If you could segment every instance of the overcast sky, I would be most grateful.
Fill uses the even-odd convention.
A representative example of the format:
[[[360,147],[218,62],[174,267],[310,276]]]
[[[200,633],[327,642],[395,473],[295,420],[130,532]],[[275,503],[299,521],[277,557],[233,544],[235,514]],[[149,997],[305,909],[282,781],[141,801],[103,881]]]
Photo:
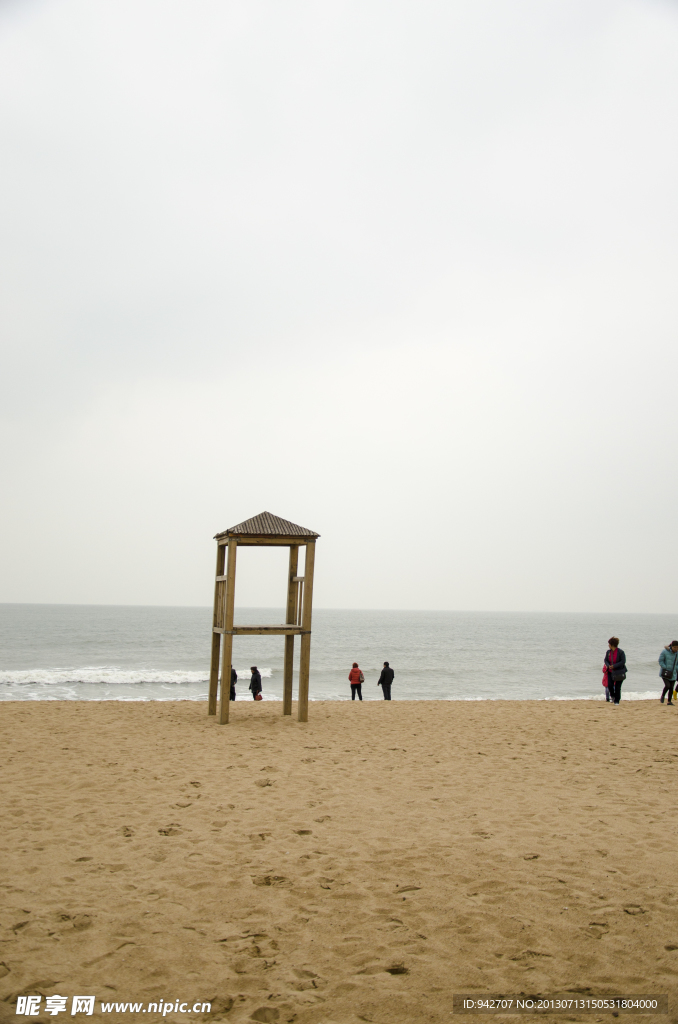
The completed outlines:
[[[0,602],[210,604],[213,586],[215,533],[265,509],[319,531],[315,601],[318,607],[678,612],[678,216],[678,2],[663,0],[0,0],[1,525]],[[283,604],[284,553],[246,551],[240,561],[238,605]]]

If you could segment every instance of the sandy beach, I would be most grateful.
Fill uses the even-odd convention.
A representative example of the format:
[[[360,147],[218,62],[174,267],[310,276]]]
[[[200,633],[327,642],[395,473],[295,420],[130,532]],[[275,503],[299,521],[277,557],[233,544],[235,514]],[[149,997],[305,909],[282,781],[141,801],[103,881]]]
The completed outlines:
[[[22,702],[2,704],[2,779],[0,1001],[5,1020],[17,1020],[14,1003],[20,993],[69,996],[84,994],[96,995],[96,1018],[153,1021],[160,1013],[101,1013],[100,1002],[210,1001],[211,1013],[172,1012],[163,1019],[341,1024],[450,1021],[453,993],[581,993],[589,995],[669,993],[669,1021],[678,1019],[678,869],[676,789],[678,710],[650,702],[623,703],[617,708],[597,702],[312,702],[307,726],[281,716],[281,704],[237,701],[228,726],[219,727],[200,703]]]

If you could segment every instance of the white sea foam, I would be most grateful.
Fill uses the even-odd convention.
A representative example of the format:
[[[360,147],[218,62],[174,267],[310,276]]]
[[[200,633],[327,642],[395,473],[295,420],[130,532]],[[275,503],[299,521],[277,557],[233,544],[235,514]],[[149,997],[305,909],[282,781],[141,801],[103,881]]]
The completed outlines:
[[[649,700],[658,700],[658,695],[657,691],[644,691],[640,692],[628,691],[622,691],[622,700],[630,701]],[[561,695],[550,696],[543,698],[536,698],[553,701],[578,700],[576,701],[586,700],[605,701],[605,697],[604,692],[600,694],[568,696],[568,695],[561,696]]]
[[[92,666],[76,668],[63,667],[48,669],[0,670],[0,700],[114,700],[131,701],[160,700],[207,700],[209,677],[205,671],[147,669],[130,669],[111,666]],[[252,672],[248,669],[238,671],[239,682],[248,684]],[[270,679],[274,672],[269,666],[259,669],[264,680]],[[250,696],[242,685],[238,699]],[[264,699],[277,699],[268,694],[264,694]]]
[[[125,669],[109,666],[95,666],[86,668],[62,668],[0,671],[0,700],[115,700],[132,701],[157,700],[206,700],[209,680],[205,672],[178,670]],[[430,699],[472,701],[518,699],[605,701],[604,692],[585,695],[559,694],[539,697],[532,694],[510,695],[506,692],[481,696],[458,689],[454,692],[441,692],[426,694],[399,693],[396,699]],[[252,699],[247,689],[251,673],[248,668],[238,671],[237,700]],[[345,690],[325,686],[322,694],[312,694],[310,699],[339,700],[351,699]],[[623,692],[622,699],[626,701],[658,700],[657,690]],[[264,680],[273,679],[276,689],[280,689],[281,680],[274,677],[273,668],[263,667],[260,672]],[[281,695],[264,687],[263,700],[281,701]],[[364,700],[381,700],[381,692],[364,691]]]
[[[20,683],[15,680],[0,680],[0,700],[75,700],[98,701],[112,700],[123,701],[206,701],[208,697],[208,680],[199,673],[175,673],[183,677],[187,675],[200,676],[198,680],[151,681],[147,678],[131,682],[118,680],[110,684],[100,679],[76,682],[72,680],[52,680],[46,683],[33,678]],[[394,698],[398,700],[446,700],[466,702],[494,702],[504,700],[574,701],[605,702],[604,696],[597,695],[579,696],[550,696],[546,697],[494,695],[482,696],[458,693],[454,694],[417,696],[407,694]],[[310,700],[345,701],[351,699],[346,693],[327,689],[320,695],[310,695]],[[623,697],[623,701],[646,701],[659,699],[656,691],[628,692]],[[264,701],[282,702],[281,695],[264,689],[262,696]],[[252,700],[251,695],[244,686],[237,693],[237,700]],[[382,701],[381,695],[365,695],[364,701]]]
[[[209,680],[208,673],[182,670],[161,670],[139,669],[134,670],[99,666],[98,667],[13,670],[0,671],[0,686],[29,686],[37,684],[43,686],[75,686],[82,684],[115,686],[117,685],[128,686],[154,684],[169,685],[194,684],[207,684]],[[239,682],[248,681],[251,674],[249,670],[237,670]],[[273,669],[263,668],[259,670],[263,678],[271,678]]]

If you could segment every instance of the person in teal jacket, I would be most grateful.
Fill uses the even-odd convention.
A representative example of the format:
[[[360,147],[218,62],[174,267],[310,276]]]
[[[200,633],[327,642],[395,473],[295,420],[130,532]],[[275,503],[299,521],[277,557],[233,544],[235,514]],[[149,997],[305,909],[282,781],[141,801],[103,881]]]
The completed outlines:
[[[673,641],[671,644],[663,649],[658,659],[660,667],[660,676],[664,683],[664,687],[661,698],[661,702],[664,703],[664,697],[668,692],[668,705],[672,705],[673,691],[678,675],[678,641]]]

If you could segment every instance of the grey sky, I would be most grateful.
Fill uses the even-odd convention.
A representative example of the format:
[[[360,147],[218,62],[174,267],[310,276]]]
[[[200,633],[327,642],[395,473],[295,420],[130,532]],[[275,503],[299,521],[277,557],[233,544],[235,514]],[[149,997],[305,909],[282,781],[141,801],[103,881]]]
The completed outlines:
[[[210,604],[215,532],[266,509],[319,531],[316,604],[327,607],[676,611],[678,172],[678,4],[664,0],[320,0],[199,0],[7,0],[0,4],[0,284],[2,469],[0,601]],[[282,604],[284,570],[278,556],[246,551],[239,580],[238,604]]]

